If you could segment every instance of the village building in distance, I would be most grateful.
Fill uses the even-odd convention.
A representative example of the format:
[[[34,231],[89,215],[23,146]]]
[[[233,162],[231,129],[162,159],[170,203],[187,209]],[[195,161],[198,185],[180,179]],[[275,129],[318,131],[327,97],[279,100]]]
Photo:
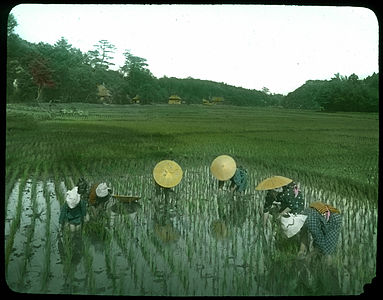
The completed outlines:
[[[168,104],[180,104],[182,103],[182,99],[178,96],[176,95],[172,95],[169,97]]]

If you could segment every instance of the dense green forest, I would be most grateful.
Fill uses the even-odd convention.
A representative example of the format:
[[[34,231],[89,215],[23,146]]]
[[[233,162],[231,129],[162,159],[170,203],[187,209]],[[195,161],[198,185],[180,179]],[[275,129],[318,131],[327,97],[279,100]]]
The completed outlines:
[[[190,78],[183,79],[163,77],[158,79],[150,72],[146,59],[134,55],[128,50],[124,51],[125,61],[124,65],[117,70],[111,69],[115,46],[107,40],[101,40],[95,45],[93,50],[83,53],[78,49],[73,47],[63,36],[53,45],[41,42],[37,44],[24,40],[13,32],[18,23],[11,13],[8,20],[7,53],[7,102],[47,102],[51,101],[64,102],[76,102],[130,104],[133,98],[138,96],[141,104],[167,103],[169,96],[178,95],[185,104],[201,103],[215,99],[220,99],[219,103],[244,106],[273,106],[330,111],[358,111],[377,112],[379,103],[378,77],[376,73],[360,81],[357,75],[343,76],[338,73],[330,80],[310,80],[300,87],[286,96],[270,93],[266,87],[261,91],[232,86],[228,84]]]

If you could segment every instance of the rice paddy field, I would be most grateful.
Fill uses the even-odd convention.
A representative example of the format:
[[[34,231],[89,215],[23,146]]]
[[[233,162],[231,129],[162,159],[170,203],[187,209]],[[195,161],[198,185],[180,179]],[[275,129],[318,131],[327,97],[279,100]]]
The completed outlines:
[[[363,293],[363,287],[376,276],[378,206],[378,147],[379,141],[378,114],[350,113],[327,113],[269,108],[190,105],[95,105],[79,104],[57,104],[54,108],[8,103],[6,113],[6,142],[4,216],[4,273],[8,287],[14,292],[38,294],[146,295],[185,296],[353,295]],[[265,192],[255,190],[256,185],[264,179],[274,175],[286,176],[300,182],[307,206],[314,201],[322,201],[337,207],[344,218],[337,251],[328,265],[321,258],[297,259],[299,244],[295,237],[288,240],[281,235],[275,222],[263,226],[263,208]],[[105,217],[86,223],[80,233],[60,235],[58,220],[61,206],[65,201],[65,193],[82,176],[90,183],[106,181],[116,194],[141,196],[137,202],[129,204],[115,203]],[[250,184],[242,195],[229,192],[228,182],[221,191],[209,168],[212,160],[221,153],[231,155],[237,163],[247,169]],[[168,193],[157,192],[152,174],[154,166],[162,159],[175,160],[184,170],[182,181]]]

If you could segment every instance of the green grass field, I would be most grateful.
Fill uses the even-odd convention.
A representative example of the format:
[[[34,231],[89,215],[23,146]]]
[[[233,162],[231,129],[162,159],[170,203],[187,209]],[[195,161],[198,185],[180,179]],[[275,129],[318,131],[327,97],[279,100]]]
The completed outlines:
[[[359,294],[375,275],[378,184],[378,114],[350,113],[328,113],[270,108],[190,105],[115,105],[57,104],[49,113],[47,103],[42,107],[8,104],[6,125],[5,262],[8,286],[20,292],[74,293],[141,295],[278,295]],[[339,250],[336,256],[338,287],[323,289],[327,272],[318,265],[309,265],[310,275],[305,271],[308,265],[303,265],[295,277],[288,273],[297,268],[294,262],[295,249],[280,248],[274,238],[261,239],[261,219],[264,194],[254,189],[261,180],[273,175],[281,175],[300,181],[307,203],[318,200],[331,203],[344,213],[344,222]],[[74,270],[61,258],[61,264],[55,264],[59,256],[54,236],[57,231],[59,206],[64,202],[64,191],[82,175],[91,183],[102,180],[111,184],[115,193],[139,193],[141,206],[134,218],[129,214],[119,214],[112,230],[103,235],[104,250],[99,252],[89,237],[83,237],[84,251]],[[249,184],[244,197],[232,199],[229,193],[217,194],[216,183],[209,171],[210,162],[220,154],[228,154],[249,171]],[[175,189],[175,195],[169,203],[155,196],[152,171],[156,163],[163,159],[173,159],[184,169],[184,178]],[[226,236],[221,239],[211,232],[216,227],[223,222]],[[169,228],[175,241],[167,243],[158,237]],[[287,275],[280,281],[280,263],[284,266]],[[46,279],[33,285],[36,274]],[[62,112],[75,107],[75,113]],[[157,224],[167,218],[168,224]],[[80,276],[82,281],[69,281]]]

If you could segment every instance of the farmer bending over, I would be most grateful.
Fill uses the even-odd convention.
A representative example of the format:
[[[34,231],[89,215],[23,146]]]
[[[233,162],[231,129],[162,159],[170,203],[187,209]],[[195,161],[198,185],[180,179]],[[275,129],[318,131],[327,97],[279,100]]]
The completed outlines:
[[[342,218],[339,210],[332,206],[321,202],[312,202],[308,208],[304,210],[303,214],[308,215],[304,226],[312,236],[314,249],[321,254],[329,258],[329,256],[335,253],[337,245],[342,224]],[[308,245],[306,244],[304,248],[300,251],[302,257],[307,251]]]
[[[267,190],[263,211],[264,213],[264,224],[265,226],[269,216],[273,212],[277,211],[277,219],[288,214],[301,214],[304,208],[304,200],[303,195],[300,189],[298,184],[294,182],[290,179],[282,176],[273,176],[262,181],[256,188],[256,190]]]
[[[287,238],[290,238],[299,233],[298,237],[300,242],[300,251],[304,250],[307,243],[308,235],[306,231],[304,230],[300,232],[306,220],[307,216],[303,214],[304,206],[304,200],[303,195],[299,188],[299,184],[295,183],[291,179],[281,176],[273,176],[262,181],[256,188],[256,190],[267,190],[264,207],[264,221],[263,219],[265,235],[268,235],[267,231],[267,221],[271,213],[279,221],[282,231]]]
[[[230,180],[231,184],[230,185],[230,190],[233,191],[242,192],[246,190],[247,184],[247,172],[244,168],[240,166],[237,168],[235,160],[231,157],[227,155],[220,155],[214,159],[210,167],[213,176],[218,179],[218,188],[222,189],[225,181]]]
[[[78,187],[76,186],[71,190],[67,191],[66,196],[66,201],[62,207],[60,212],[59,221],[60,226],[61,224],[61,229],[68,228],[73,232],[80,230],[81,226],[83,222],[88,220],[86,206],[86,202],[80,199],[80,194],[78,194]]]
[[[111,190],[104,181],[103,183],[97,183],[92,186],[89,193],[89,209],[91,218],[95,219],[99,217],[103,216],[106,210],[109,206],[109,201],[111,197]]]
[[[173,160],[162,160],[156,164],[153,170],[153,177],[155,182],[156,194],[157,195],[165,194],[165,199],[168,199],[169,194],[172,190],[171,189],[178,185],[181,181],[183,176],[183,172],[181,166]]]

